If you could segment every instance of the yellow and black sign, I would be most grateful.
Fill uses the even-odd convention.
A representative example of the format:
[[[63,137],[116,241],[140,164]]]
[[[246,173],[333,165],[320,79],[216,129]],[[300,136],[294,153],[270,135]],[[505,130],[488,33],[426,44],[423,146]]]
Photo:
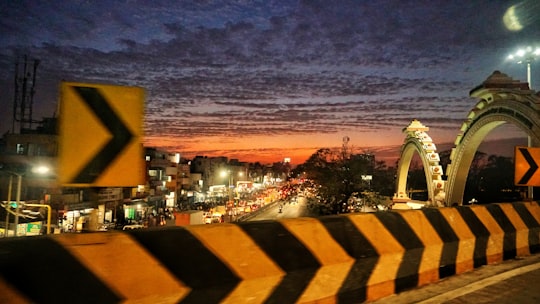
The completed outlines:
[[[515,185],[520,186],[540,186],[540,170],[538,170],[540,161],[540,148],[523,147],[515,146]]]
[[[144,176],[144,163],[141,138],[142,132],[144,101],[144,92],[143,88],[106,85],[62,82],[61,87],[60,105],[59,152],[58,176],[59,183],[65,186],[94,187],[128,187],[142,184]]]

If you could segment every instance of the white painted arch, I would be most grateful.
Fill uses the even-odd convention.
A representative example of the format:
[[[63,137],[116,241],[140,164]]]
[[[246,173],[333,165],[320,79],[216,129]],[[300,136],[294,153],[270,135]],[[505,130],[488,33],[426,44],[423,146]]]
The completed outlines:
[[[426,132],[430,129],[422,125],[418,120],[414,120],[404,131],[407,135],[406,139],[402,147],[401,156],[399,161],[397,170],[396,191],[393,200],[395,202],[405,202],[411,200],[407,193],[407,188],[408,172],[412,159],[415,154],[419,154],[424,170],[428,193],[428,200],[427,205],[440,206],[444,204],[444,181],[442,180],[443,170],[439,163],[440,158],[436,151],[436,147],[431,138]]]
[[[471,91],[470,96],[479,100],[467,116],[455,141],[455,146],[450,153],[450,163],[446,171],[447,175],[446,181],[442,180],[443,173],[438,162],[440,157],[429,154],[437,152],[435,147],[426,132],[428,128],[422,125],[423,130],[410,129],[416,120],[405,130],[407,136],[402,147],[401,157],[397,169],[396,192],[394,196],[394,202],[410,200],[407,194],[407,178],[410,165],[414,153],[418,153],[423,163],[428,189],[428,196],[432,205],[441,206],[462,205],[467,178],[474,156],[485,137],[499,126],[508,123],[515,125],[523,131],[530,139],[531,146],[536,147],[540,146],[540,94],[529,89],[528,84],[517,81],[500,72],[496,71],[481,84]],[[432,146],[427,151],[425,145],[426,139],[421,136],[427,136],[427,140]],[[436,167],[438,174],[433,174]]]
[[[540,117],[539,113],[540,98],[531,91],[500,89],[482,89],[470,94],[481,99],[469,113],[467,121],[465,121],[455,142],[456,146],[452,151],[450,157],[450,163],[447,169],[447,205],[462,205],[465,187],[470,166],[477,150],[485,137],[497,127],[507,123],[513,124],[523,131],[531,140],[532,146],[537,146],[540,141]]]

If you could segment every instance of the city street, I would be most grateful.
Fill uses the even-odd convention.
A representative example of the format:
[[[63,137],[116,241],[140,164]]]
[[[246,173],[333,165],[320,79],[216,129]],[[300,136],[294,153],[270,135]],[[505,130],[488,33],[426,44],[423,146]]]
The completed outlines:
[[[274,204],[270,207],[262,211],[254,217],[249,219],[249,221],[272,220],[287,218],[296,218],[300,217],[309,216],[309,212],[307,208],[307,199],[304,197],[298,197],[296,203],[283,203],[279,202]],[[281,212],[279,212],[279,205],[283,206]]]

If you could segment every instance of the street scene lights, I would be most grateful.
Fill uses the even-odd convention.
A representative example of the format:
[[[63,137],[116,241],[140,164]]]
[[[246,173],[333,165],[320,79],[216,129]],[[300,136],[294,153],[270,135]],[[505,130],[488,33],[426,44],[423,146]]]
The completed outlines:
[[[228,192],[229,202],[233,201],[232,200],[232,188],[231,190],[232,182],[232,178],[233,178],[230,170],[222,170],[220,174],[222,178],[227,177],[228,177]]]
[[[22,171],[21,173],[7,170],[2,170],[6,173],[10,174],[10,177],[8,189],[8,196],[6,210],[6,227],[5,236],[8,237],[9,223],[9,212],[7,212],[9,205],[11,201],[11,194],[12,188],[13,176],[17,176],[17,182],[15,214],[14,225],[15,227],[14,232],[14,236],[18,236],[18,230],[19,218],[21,210],[21,201],[22,183],[22,179],[24,174]],[[43,175],[47,174],[49,171],[49,167],[45,166],[37,166],[32,168],[32,173]],[[50,217],[49,215],[47,224],[48,229],[47,232],[50,233]],[[50,210],[48,213],[50,214]]]
[[[42,165],[40,165],[32,168],[32,172],[37,174],[44,175],[48,173],[49,173],[50,169],[49,167]]]
[[[540,47],[534,48],[530,46],[519,50],[515,53],[508,56],[509,60],[517,61],[518,64],[526,63],[527,67],[527,81],[530,89],[532,90],[531,75],[531,63],[538,57],[540,57]],[[528,185],[528,195],[529,199],[533,199],[533,187]],[[528,136],[528,146],[531,147],[532,145],[532,141],[530,136]]]
[[[527,81],[529,84],[529,88],[533,89],[532,88],[531,79],[531,64],[536,58],[540,56],[540,47],[538,47],[534,48],[529,46],[529,47],[524,48],[519,50],[515,53],[508,56],[509,61],[510,60],[517,61],[517,63],[521,64],[522,63],[526,63],[527,65]]]
[[[226,204],[225,205],[228,212],[229,220],[230,221],[232,221],[233,212],[233,208],[232,201],[233,201],[232,196],[232,191],[231,187],[232,181],[232,175],[230,170],[222,170],[220,174],[222,178],[228,177],[228,200]]]

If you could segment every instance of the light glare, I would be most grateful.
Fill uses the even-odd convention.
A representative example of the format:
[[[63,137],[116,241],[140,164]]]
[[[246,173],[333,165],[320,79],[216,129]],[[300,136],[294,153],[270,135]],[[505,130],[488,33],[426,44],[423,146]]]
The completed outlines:
[[[40,174],[44,174],[48,173],[50,169],[48,168],[50,167],[44,166],[37,166],[32,169],[32,172]]]

